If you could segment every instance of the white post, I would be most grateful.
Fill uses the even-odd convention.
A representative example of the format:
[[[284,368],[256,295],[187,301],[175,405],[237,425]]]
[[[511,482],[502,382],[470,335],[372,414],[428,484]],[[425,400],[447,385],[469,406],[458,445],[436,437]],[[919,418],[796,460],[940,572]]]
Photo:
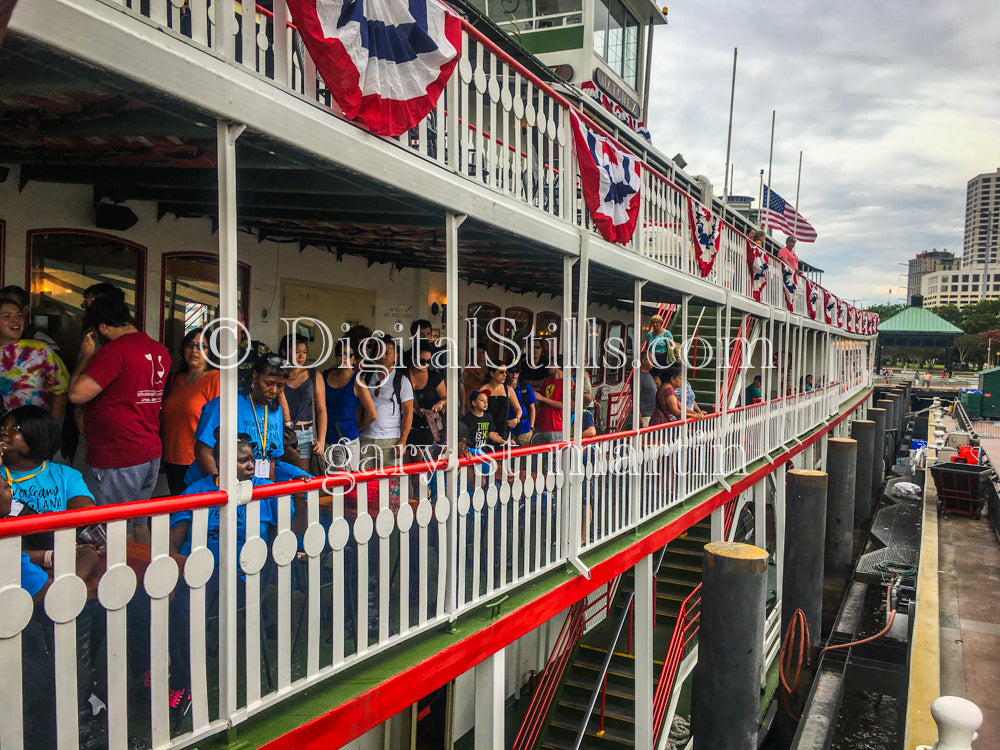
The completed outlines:
[[[725,505],[715,508],[710,515],[710,536],[712,542],[725,541],[724,515],[725,509]]]
[[[983,721],[983,714],[977,705],[963,698],[952,696],[941,696],[934,701],[931,707],[931,714],[938,727],[938,741],[933,747],[922,745],[916,750],[972,750],[972,743],[978,736],[977,731]]]
[[[766,511],[767,489],[766,480],[762,479],[753,486],[754,514],[755,527],[754,530],[754,545],[763,549],[767,549],[766,528]]]
[[[634,280],[634,299],[633,322],[632,351],[633,355],[632,368],[632,418],[631,429],[637,431],[641,425],[641,415],[639,410],[641,373],[640,372],[640,358],[641,344],[643,340],[641,328],[642,322],[642,289],[647,281],[641,280]],[[640,478],[642,472],[641,465],[636,463],[640,468],[631,478],[630,484],[631,490],[631,514],[630,519],[633,524],[639,523],[641,504],[641,495],[643,484]],[[633,456],[639,461],[641,456],[642,440],[641,436],[637,434],[633,439]]]
[[[783,578],[782,574],[784,553],[785,527],[786,475],[787,464],[782,463],[773,474],[776,490],[776,494],[774,506],[775,526],[775,549],[776,575],[776,606],[780,607],[783,590]]]
[[[236,458],[238,369],[235,365],[239,332],[231,322],[237,320],[237,274],[236,150],[234,145],[246,126],[217,120],[219,232],[219,304],[220,317],[229,321],[229,327],[221,327],[217,342],[220,363],[231,365],[220,369],[219,489],[228,494],[228,501],[220,510],[219,565],[220,569],[219,616],[220,629],[219,660],[220,683],[219,708],[221,717],[228,718],[235,712],[237,699],[237,538],[238,482],[236,472]]]
[[[579,553],[581,537],[585,535],[589,526],[589,518],[584,517],[583,487],[584,483],[582,457],[582,419],[584,395],[585,372],[588,356],[587,346],[589,334],[588,312],[589,256],[590,233],[582,232],[581,236],[580,249],[580,265],[577,314],[575,375],[577,386],[573,394],[573,412],[578,418],[573,422],[572,438],[573,450],[569,452],[571,476],[567,477],[572,508],[570,515],[571,527],[567,542],[571,556],[575,557]],[[568,394],[564,383],[564,403]]]
[[[573,267],[577,259],[567,254],[563,259],[563,300],[562,323],[560,330],[560,347],[562,354],[562,431],[560,439],[564,442],[570,442],[570,402],[574,339],[573,335],[574,327],[572,290],[573,286]],[[563,485],[569,490],[561,493],[562,505],[562,518],[559,527],[563,533],[558,553],[565,559],[570,560],[575,557],[575,546],[570,540],[574,535],[579,536],[579,526],[575,524],[573,509],[574,501],[571,482],[567,482]],[[549,464],[545,466],[545,471],[562,471],[572,474],[571,456],[572,448],[562,451],[557,465]]]
[[[634,637],[636,647],[635,656],[635,748],[653,748],[653,661],[655,657],[653,650],[653,613],[655,604],[653,594],[653,556],[650,554],[640,559],[635,566],[635,596]]]
[[[501,649],[475,666],[475,714],[474,745],[476,749],[491,750],[504,750],[504,689],[505,649]]]
[[[448,350],[446,378],[446,389],[453,406],[446,411],[446,439],[449,450],[447,493],[450,510],[447,523],[447,538],[448,582],[445,600],[445,609],[449,614],[456,611],[458,599],[458,556],[457,552],[458,534],[458,518],[457,514],[459,487],[458,454],[457,450],[459,405],[463,397],[459,383],[459,374],[461,346],[461,337],[464,333],[459,324],[459,286],[458,231],[467,216],[450,212],[446,216],[446,318]]]

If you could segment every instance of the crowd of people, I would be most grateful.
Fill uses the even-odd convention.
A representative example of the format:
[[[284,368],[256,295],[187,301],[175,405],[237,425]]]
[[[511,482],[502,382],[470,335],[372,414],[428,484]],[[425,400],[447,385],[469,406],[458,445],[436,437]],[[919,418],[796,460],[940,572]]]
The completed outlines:
[[[72,372],[63,363],[56,342],[30,327],[30,296],[17,286],[0,289],[0,390],[4,411],[0,425],[0,519],[214,490],[219,486],[220,378],[204,329],[188,330],[174,353],[139,329],[121,288],[102,282],[83,294],[82,341]],[[336,471],[357,471],[438,458],[445,442],[447,409],[459,410],[459,453],[465,456],[562,440],[564,402],[582,388],[583,412],[569,408],[571,423],[580,418],[583,437],[596,436],[595,403],[588,374],[580,384],[564,376],[561,359],[546,351],[546,341],[532,338],[532,351],[520,362],[496,362],[478,347],[459,374],[459,394],[450,394],[429,320],[413,321],[409,350],[397,351],[397,342],[358,325],[336,344],[329,366],[312,366],[308,341],[285,339],[272,348],[243,334],[238,344],[240,389],[236,401],[238,479],[257,486]],[[684,384],[675,341],[660,316],[653,316],[642,356],[638,402],[644,427],[704,415],[689,384]],[[38,602],[53,579],[54,545],[52,533],[24,538],[21,562],[21,585]],[[186,626],[171,627],[170,703],[182,706],[188,685]],[[104,528],[99,524],[79,532],[76,571],[84,580],[100,573],[105,546]],[[175,513],[170,520],[170,552],[184,556],[192,545],[192,513]],[[142,629],[149,616],[148,599],[139,591],[129,606],[130,625]],[[263,537],[277,524],[279,500],[262,501],[259,520]],[[130,542],[150,546],[150,528],[147,519],[131,519],[127,531]],[[301,495],[288,499],[293,532],[303,533],[307,517]],[[86,700],[93,666],[84,653],[78,666],[81,702]],[[208,545],[218,560],[219,510],[208,512]],[[69,419],[80,431],[75,452],[67,448],[63,423]],[[188,616],[185,593],[171,600],[171,620]],[[238,513],[238,547],[247,537],[245,506]],[[130,654],[130,663],[149,666],[148,642],[145,653]],[[35,719],[52,710],[43,706]]]

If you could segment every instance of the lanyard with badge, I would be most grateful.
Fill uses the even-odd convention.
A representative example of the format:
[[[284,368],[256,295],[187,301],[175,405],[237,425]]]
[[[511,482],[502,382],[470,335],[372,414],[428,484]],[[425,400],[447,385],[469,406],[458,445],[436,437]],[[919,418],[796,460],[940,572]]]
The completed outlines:
[[[267,457],[267,440],[268,422],[267,405],[264,406],[264,410],[263,429],[262,429],[256,413],[256,407],[251,398],[249,399],[254,419],[258,434],[261,440],[261,453],[265,458],[255,458],[254,467],[254,476],[266,479],[270,479],[271,473],[271,462]]]
[[[32,474],[18,478],[14,478],[6,465],[2,466],[7,484],[13,489],[14,484],[32,479],[45,471],[47,467],[47,461],[43,461],[40,468]],[[9,516],[12,517],[19,515],[25,506],[25,502],[15,499],[12,502]]]

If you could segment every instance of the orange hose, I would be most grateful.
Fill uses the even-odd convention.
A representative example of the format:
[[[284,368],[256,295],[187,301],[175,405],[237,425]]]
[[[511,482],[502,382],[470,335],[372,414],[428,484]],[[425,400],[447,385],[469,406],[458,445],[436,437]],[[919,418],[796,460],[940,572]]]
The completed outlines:
[[[803,663],[808,657],[811,646],[807,620],[804,613],[800,608],[793,613],[782,640],[779,674],[782,689],[782,705],[785,711],[793,721],[798,721],[800,717],[795,716],[791,711],[788,704],[788,696],[792,694],[797,690]],[[789,673],[794,665],[794,677],[789,681]],[[798,643],[797,652],[792,648],[796,639]]]
[[[819,658],[821,658],[826,652],[863,644],[876,640],[886,634],[890,629],[897,611],[891,610],[885,627],[878,633],[869,637],[848,643],[829,646],[820,651]],[[887,589],[887,609],[891,604],[891,589]]]

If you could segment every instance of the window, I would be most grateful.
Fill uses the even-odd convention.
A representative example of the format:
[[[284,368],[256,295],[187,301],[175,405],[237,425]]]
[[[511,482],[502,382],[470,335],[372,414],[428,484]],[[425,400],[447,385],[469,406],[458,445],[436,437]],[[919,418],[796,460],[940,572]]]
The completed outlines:
[[[965,292],[969,291],[968,290],[968,284],[963,284],[960,291]]]
[[[62,358],[69,363],[74,363],[82,339],[83,293],[89,286],[104,282],[113,284],[124,291],[126,302],[139,327],[143,328],[144,304],[145,248],[110,235],[73,230],[36,230],[28,233],[31,302],[34,324],[57,342]]]
[[[968,282],[969,280],[969,275],[967,274],[963,274],[962,277],[961,281],[964,282]]]
[[[514,340],[521,349],[521,356],[522,360],[527,354],[527,349],[526,340],[532,330],[534,316],[531,310],[523,308],[516,307],[506,308],[505,317],[513,320],[513,328],[509,324],[505,335]]]
[[[626,368],[629,363],[623,363],[617,367],[611,367],[611,364],[618,364],[615,360],[617,356],[608,351],[608,356],[613,358],[608,360],[608,365],[606,381],[607,385],[612,386],[621,384],[624,380]],[[615,339],[619,339],[623,341],[626,339],[624,323],[618,321],[614,321],[609,324],[608,331],[608,341],[610,342]],[[619,340],[608,346],[614,346],[615,353],[619,351],[623,348],[628,349],[630,342],[626,341],[623,345]]]
[[[559,338],[561,330],[561,320],[559,314],[552,312],[541,312],[536,315],[535,334],[538,338],[544,339],[555,339],[555,343],[551,344],[547,341],[543,341],[543,356],[547,356],[548,352],[553,352],[562,359],[562,352],[560,351]]]
[[[219,273],[217,256],[197,253],[169,253],[163,256],[162,269],[163,323],[160,341],[168,348],[172,357],[177,356],[183,337],[193,329],[206,326],[220,316],[219,301]],[[247,310],[250,268],[247,264],[240,263],[237,278],[237,313],[243,321],[247,321]]]
[[[585,364],[590,378],[592,387],[596,387],[604,382],[605,372],[604,362],[605,358],[605,347],[607,326],[606,322],[600,319],[588,319],[586,354]]]
[[[488,303],[473,303],[468,306],[466,321],[466,340],[469,347],[469,360],[472,356],[472,346],[481,347],[486,350],[490,358],[495,361],[499,360],[501,352],[499,344],[490,340],[487,334],[488,327],[493,320],[500,318],[502,312],[498,306]],[[503,333],[502,329],[495,327],[500,324],[495,324],[493,329],[498,336]]]
[[[583,0],[473,0],[473,5],[484,11],[488,17],[502,27],[522,31],[583,24]]]
[[[612,70],[634,89],[637,88],[637,80],[639,49],[639,23],[625,7],[621,0],[597,0],[595,7],[594,48]]]

